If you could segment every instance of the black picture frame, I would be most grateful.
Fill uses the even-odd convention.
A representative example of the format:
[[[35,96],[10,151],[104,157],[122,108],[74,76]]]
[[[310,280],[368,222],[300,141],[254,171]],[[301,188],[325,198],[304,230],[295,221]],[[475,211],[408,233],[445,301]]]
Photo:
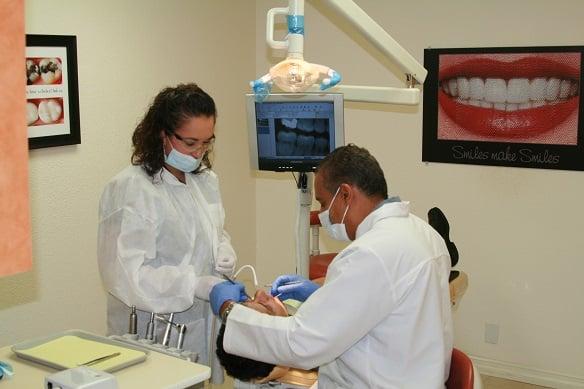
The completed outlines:
[[[26,34],[26,76],[27,120],[29,149],[34,149],[77,144],[81,144],[80,129],[77,57],[77,47],[76,36],[62,35],[42,35]]]
[[[581,98],[584,75],[584,46],[545,46],[537,47],[441,48],[424,50],[424,65],[428,72],[423,91],[423,140],[422,161],[432,162],[584,171],[584,105]]]

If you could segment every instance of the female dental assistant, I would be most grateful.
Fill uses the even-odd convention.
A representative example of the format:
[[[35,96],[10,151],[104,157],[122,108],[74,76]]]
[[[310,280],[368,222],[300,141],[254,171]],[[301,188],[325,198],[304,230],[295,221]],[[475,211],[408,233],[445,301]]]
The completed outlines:
[[[138,335],[143,338],[151,312],[160,314],[175,313],[173,322],[187,326],[183,349],[198,353],[198,363],[210,364],[210,338],[213,316],[207,301],[210,287],[220,280],[212,274],[231,274],[235,268],[236,256],[224,227],[224,211],[219,191],[218,178],[212,170],[209,155],[215,139],[214,130],[217,114],[214,100],[194,83],[164,88],[155,98],[145,115],[134,131],[132,138],[133,145],[132,164],[117,175],[105,186],[99,206],[98,263],[103,282],[109,293],[107,309],[109,334],[120,334],[128,333],[129,306],[136,306],[138,310]],[[158,340],[166,324],[157,321]],[[222,370],[214,369],[214,375]],[[170,345],[175,346],[173,337]]]

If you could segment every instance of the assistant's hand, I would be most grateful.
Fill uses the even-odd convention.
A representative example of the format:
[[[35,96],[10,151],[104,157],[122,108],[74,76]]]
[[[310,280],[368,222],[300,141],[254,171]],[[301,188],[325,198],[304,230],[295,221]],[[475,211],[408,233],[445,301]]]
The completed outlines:
[[[277,297],[281,300],[293,299],[304,302],[311,294],[319,288],[319,285],[298,275],[281,275],[272,284],[271,292],[272,296]]]
[[[215,269],[218,273],[230,276],[232,275],[235,269],[236,264],[236,260],[234,256],[228,256],[226,257],[218,257],[215,264]]]
[[[220,309],[224,302],[230,300],[235,302],[239,302],[247,300],[245,293],[245,289],[244,285],[238,282],[232,283],[228,281],[225,281],[214,286],[211,291],[209,296],[209,300],[211,305],[212,310],[215,315],[219,315]]]
[[[196,278],[195,291],[195,296],[202,300],[209,301],[210,292],[214,286],[225,281],[225,279],[214,276],[208,275],[210,276],[201,276]]]

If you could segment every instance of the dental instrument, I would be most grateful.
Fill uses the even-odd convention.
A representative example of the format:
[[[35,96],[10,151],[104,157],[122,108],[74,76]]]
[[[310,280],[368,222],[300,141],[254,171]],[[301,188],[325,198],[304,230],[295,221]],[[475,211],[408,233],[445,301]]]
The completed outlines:
[[[280,286],[280,287],[285,286],[301,284],[304,281],[290,281],[292,282],[285,283],[281,285]],[[285,292],[280,292],[282,293],[279,293],[275,296],[273,297],[277,298],[283,294]],[[268,284],[265,286],[272,286],[272,284]]]
[[[118,356],[121,355],[121,352],[114,352],[114,353],[93,359],[83,363],[78,364],[78,366],[89,366],[108,360]]]
[[[285,283],[279,286],[286,286],[300,284],[304,281],[293,281],[291,282]]]
[[[279,286],[284,286],[298,284],[302,282],[303,281],[294,281],[286,283],[285,283]],[[271,283],[266,283],[268,284],[264,284],[264,287],[272,287],[273,284]]]
[[[163,336],[162,344],[163,346],[167,346],[169,345],[171,330],[174,323],[173,324],[174,313],[170,313],[169,318],[167,321],[167,325]]]
[[[154,331],[154,321],[155,313],[153,312],[151,312],[151,314],[149,322],[147,324],[145,339],[149,341],[153,341],[155,340]]]
[[[156,318],[166,323],[167,323],[167,332],[169,327],[174,327],[176,328],[178,332],[177,347],[175,347],[179,350],[183,348],[182,347],[184,342],[184,337],[187,330],[187,326],[184,324],[178,324],[172,321],[174,313],[170,316],[169,320],[162,316],[156,315],[155,316]],[[164,344],[164,339],[163,341],[163,346]],[[165,335],[166,337],[166,333],[165,331]],[[151,320],[153,320],[152,317]]]
[[[111,339],[119,341],[144,348],[189,361],[194,362],[198,359],[198,354],[192,351],[174,348],[169,346],[171,328],[173,326],[178,328],[180,325],[173,322],[174,314],[172,314],[170,320],[151,311],[149,321],[147,325],[145,337],[140,339],[138,334],[132,334],[128,333],[121,335],[113,335],[107,336]],[[155,328],[155,319],[156,319],[168,324],[165,333],[168,332],[167,344],[157,343]],[[118,297],[109,292],[110,295],[117,299]],[[183,334],[187,330],[186,325]],[[136,306],[136,315],[137,313],[138,308]]]
[[[185,324],[181,324],[177,326],[178,330],[178,336],[176,349],[180,350],[183,348],[184,338],[187,328]]]
[[[230,277],[224,274],[222,276],[228,281],[233,284],[236,284]],[[244,290],[244,293],[246,297],[250,300],[253,300],[249,294]]]
[[[294,281],[292,282],[287,283],[280,285],[282,286],[286,286],[291,285],[300,284],[303,282],[301,281]],[[278,298],[285,292],[280,292],[282,293],[279,293],[275,296],[273,297]],[[273,284],[269,284],[270,286]]]
[[[133,335],[137,334],[137,321],[136,306],[132,306],[129,321],[129,329],[128,333]]]

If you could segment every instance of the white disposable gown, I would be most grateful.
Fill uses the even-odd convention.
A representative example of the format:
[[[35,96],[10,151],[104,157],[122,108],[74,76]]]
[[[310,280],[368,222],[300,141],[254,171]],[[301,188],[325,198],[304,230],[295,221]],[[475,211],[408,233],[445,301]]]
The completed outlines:
[[[108,333],[120,335],[128,332],[130,306],[135,305],[138,310],[138,329],[140,337],[144,336],[150,313],[175,313],[174,322],[188,326],[183,348],[198,353],[198,363],[209,364],[210,360],[212,322],[214,318],[205,294],[195,296],[196,292],[203,283],[203,277],[212,274],[216,257],[236,256],[224,228],[224,211],[220,195],[217,176],[210,169],[196,175],[186,174],[186,183],[182,183],[168,171],[164,169],[152,179],[140,166],[130,166],[121,172],[108,183],[102,194],[99,211],[98,248],[98,264],[103,282],[110,295],[108,299]],[[158,342],[165,327],[163,322],[157,321]],[[174,333],[170,345],[175,347],[176,337]]]
[[[356,240],[339,253],[329,266],[324,285],[311,295],[292,317],[278,317],[266,315],[237,304],[228,317],[223,347],[228,352],[271,363],[308,369],[320,366],[318,388],[399,388],[428,389],[443,388],[448,376],[453,339],[448,280],[450,261],[445,243],[438,233],[424,221],[409,213],[409,204],[405,202],[386,203],[368,215],[357,228]]]

